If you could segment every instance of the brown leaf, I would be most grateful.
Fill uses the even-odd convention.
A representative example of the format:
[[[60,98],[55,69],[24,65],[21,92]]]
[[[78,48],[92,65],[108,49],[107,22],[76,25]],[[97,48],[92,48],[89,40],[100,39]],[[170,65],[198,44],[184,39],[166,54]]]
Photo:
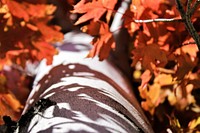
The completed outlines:
[[[135,49],[134,49],[132,53],[133,53],[133,61],[132,66],[133,66],[139,61],[143,62],[142,63],[143,68],[146,69],[150,69],[148,70],[152,71],[154,70],[156,66],[160,66],[162,67],[166,65],[167,61],[167,57],[165,51],[161,50],[159,46],[156,44],[152,44],[148,45],[142,46],[141,47],[139,46]]]
[[[192,70],[195,66],[195,62],[193,62],[188,54],[186,54],[182,53],[181,55],[176,57],[176,58],[178,62],[178,66],[175,76],[177,79],[177,80],[181,80],[182,79],[191,71],[192,71]]]

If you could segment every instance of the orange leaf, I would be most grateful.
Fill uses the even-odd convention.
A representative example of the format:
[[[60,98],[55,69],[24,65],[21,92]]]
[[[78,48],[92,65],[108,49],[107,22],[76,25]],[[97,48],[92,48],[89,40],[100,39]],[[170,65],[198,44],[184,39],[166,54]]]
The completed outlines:
[[[145,99],[147,101],[143,101],[141,105],[144,110],[145,108],[145,110],[150,112],[151,115],[153,115],[156,107],[159,105],[160,101],[159,101],[161,90],[160,85],[158,84],[153,84],[153,85],[148,87],[148,89],[146,88],[139,88],[140,93],[141,97]]]
[[[7,0],[7,3],[5,4],[7,4],[9,9],[13,16],[14,14],[15,17],[22,18],[26,21],[29,21],[29,16],[25,9],[24,8],[22,4],[21,6],[21,4],[17,2],[12,0],[11,2],[11,0]]]
[[[187,44],[189,45],[185,45],[175,51],[175,53],[180,55],[182,51],[183,52],[186,54],[189,54],[191,57],[191,59],[196,58],[198,50],[198,48],[196,44]],[[192,39],[191,43],[193,41]]]
[[[0,116],[6,116],[5,115],[9,116],[14,120],[18,120],[19,116],[20,116],[21,110],[23,107],[20,103],[15,97],[12,93],[10,93],[4,94],[0,93]],[[2,117],[1,117],[0,122],[0,124],[3,124]]]
[[[158,10],[159,7],[162,2],[161,0],[151,1],[153,0],[144,0],[143,2],[143,6],[146,8],[150,8],[155,11]]]
[[[46,58],[47,60],[47,64],[51,64],[51,63],[53,59],[53,57],[56,53],[57,55],[57,50],[52,46],[48,43],[46,42],[33,42],[33,45],[39,50],[37,51],[33,50],[31,51],[32,55],[33,56],[38,60],[43,60],[41,59]]]
[[[152,76],[151,72],[149,70],[145,70],[145,71],[141,76],[142,84],[141,82],[140,88],[144,88],[148,83],[150,80]]]
[[[10,0],[4,0],[3,3],[4,4],[8,7],[8,11],[9,17],[5,18],[4,19],[5,15],[1,15],[0,17],[1,21],[0,30],[0,40],[1,44],[0,53],[0,69],[6,64],[10,63],[10,64],[14,63],[20,65],[24,67],[26,63],[26,61],[33,61],[41,59],[46,57],[50,59],[48,59],[48,63],[52,61],[51,60],[49,56],[52,55],[53,57],[52,53],[56,53],[55,50],[50,51],[51,54],[41,54],[38,59],[36,55],[33,56],[34,50],[37,53],[41,50],[32,43],[39,41],[38,40],[43,42],[45,41],[49,43],[53,43],[56,41],[61,41],[63,38],[63,34],[59,31],[60,29],[56,26],[50,26],[49,27],[48,22],[52,17],[50,16],[54,11],[56,9],[55,6],[45,4],[37,4],[43,2],[44,3],[44,1],[31,2],[27,2],[19,1],[21,2]],[[8,26],[8,22],[11,20],[13,24],[12,26],[11,22]],[[4,10],[3,13],[5,12]]]
[[[42,18],[52,14],[56,9],[56,7],[52,5],[38,4],[34,5],[36,4],[25,3],[24,5],[26,5],[27,10],[26,10],[30,16],[37,18]]]
[[[94,35],[97,33],[99,33],[99,36],[94,38],[92,42],[90,42],[94,45],[93,47],[90,51],[87,57],[92,57],[92,58],[96,55],[100,56],[99,57],[99,60],[102,60],[108,57],[110,52],[111,48],[114,48],[115,47],[115,43],[114,38],[112,34],[109,30],[109,26],[105,23],[100,21],[96,22],[91,22],[91,23],[88,27],[89,31],[88,32],[92,33]],[[94,29],[94,32],[89,30],[91,30],[91,27],[95,27],[95,24],[97,28]]]
[[[58,31],[57,27],[53,27],[47,26],[44,22],[40,21],[42,22],[37,22],[36,24],[38,28],[42,34],[44,38],[45,41],[47,42],[51,42],[51,43],[55,42],[60,41],[63,39],[63,35],[62,33]]]
[[[109,21],[112,11],[113,10],[115,5],[117,2],[117,0],[113,0],[112,2],[109,0],[94,0],[91,2],[86,2],[86,0],[82,0],[74,6],[74,11],[73,9],[72,13],[79,13],[83,14],[84,12],[84,15],[80,17],[76,23],[74,24],[77,25],[81,23],[85,22],[91,19],[94,19],[94,21],[98,21],[105,12],[108,11],[107,16],[107,20]]]
[[[29,50],[27,49],[22,49],[20,50],[9,50],[6,54],[6,59],[11,61],[17,64],[23,66],[21,67],[25,67],[27,56],[29,54]]]

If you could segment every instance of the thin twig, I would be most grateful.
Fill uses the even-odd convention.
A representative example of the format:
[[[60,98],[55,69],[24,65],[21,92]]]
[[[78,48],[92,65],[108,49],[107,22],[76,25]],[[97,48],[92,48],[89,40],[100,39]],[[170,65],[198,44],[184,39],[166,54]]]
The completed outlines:
[[[157,22],[155,23],[162,22],[184,22],[183,19],[179,19],[173,18],[169,19],[159,18],[158,19],[154,19],[140,20],[134,19],[136,20],[131,19],[128,23],[125,24],[130,24],[131,22],[138,23],[148,23]],[[120,25],[120,26],[115,28],[115,30],[111,30],[112,33],[113,31],[113,33],[118,31],[124,26],[126,25]]]
[[[183,22],[183,20],[181,19],[177,19],[173,18],[169,19],[161,18],[156,18],[158,19],[154,19],[142,20],[133,20],[133,22],[138,23],[146,23],[159,22]]]
[[[160,22],[185,22],[181,19],[175,18],[168,18],[170,19],[162,18],[151,19],[141,20],[133,19],[133,17],[126,14],[125,13],[126,9],[116,10],[118,11],[111,9],[110,9],[106,7],[104,7],[105,9],[110,10],[111,10],[117,14],[114,19],[110,29],[111,32],[115,32],[122,28],[123,26],[122,24],[124,20],[123,17],[124,16],[130,19],[130,24],[131,22],[140,23],[145,23]],[[131,2],[129,1],[123,1],[129,3]]]

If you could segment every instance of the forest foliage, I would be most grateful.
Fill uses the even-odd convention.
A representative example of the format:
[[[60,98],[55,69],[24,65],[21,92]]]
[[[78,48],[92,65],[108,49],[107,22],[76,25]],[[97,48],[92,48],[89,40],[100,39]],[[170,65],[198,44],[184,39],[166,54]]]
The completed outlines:
[[[159,0],[155,1],[147,0],[132,0],[127,11],[123,15],[124,23],[119,27],[119,31],[123,27],[127,29],[131,39],[129,46],[129,54],[132,61],[130,65],[133,69],[133,82],[139,82],[138,91],[141,98],[141,106],[152,121],[152,125],[163,124],[163,130],[168,128],[175,132],[195,131],[200,128],[200,54],[199,50],[200,46],[199,38],[200,28],[200,4],[199,0]],[[59,26],[49,25],[49,21],[53,18],[53,13],[57,8],[53,5],[47,4],[47,1],[41,1],[1,0],[0,15],[1,19],[0,32],[0,85],[1,99],[0,103],[1,107],[0,112],[1,116],[6,114],[3,110],[9,108],[6,113],[16,119],[15,114],[23,105],[10,90],[14,89],[8,86],[9,78],[3,70],[7,66],[18,66],[23,69],[28,61],[34,62],[46,58],[50,65],[53,56],[58,52],[51,44],[63,40],[63,35],[60,31]],[[68,0],[68,3],[73,4],[73,9],[70,13],[80,15],[74,25],[81,25],[81,30],[89,34],[94,37],[91,43],[93,46],[87,57],[99,56],[99,60],[103,60],[107,58],[111,50],[115,50],[116,45],[113,33],[116,32],[110,30],[111,23],[115,15],[120,12],[117,10],[123,1],[111,0],[81,0],[77,2]],[[26,79],[23,74],[20,75],[16,73],[20,80],[16,81],[19,89],[25,87]]]

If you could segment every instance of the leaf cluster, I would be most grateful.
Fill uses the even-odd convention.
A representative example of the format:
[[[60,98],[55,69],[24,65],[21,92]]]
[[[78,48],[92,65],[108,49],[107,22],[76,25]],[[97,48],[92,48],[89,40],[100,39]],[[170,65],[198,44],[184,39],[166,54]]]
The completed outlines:
[[[55,5],[47,4],[47,0],[37,0],[33,1],[27,0],[0,0],[0,114],[1,118],[0,122],[2,125],[2,116],[9,115],[14,120],[18,119],[23,108],[23,105],[28,95],[29,91],[28,84],[29,86],[30,81],[27,76],[24,72],[27,62],[33,63],[39,61],[46,57],[48,65],[52,62],[53,57],[58,51],[51,45],[55,42],[61,41],[63,39],[63,35],[60,31],[60,26],[50,25],[49,22],[53,18],[53,14],[56,9]]]
[[[141,104],[142,108],[152,116],[156,117],[162,121],[164,116],[169,115],[169,122],[170,122],[172,112],[182,112],[189,110],[198,116],[200,113],[200,104],[197,97],[193,94],[200,89],[200,56],[198,40],[199,36],[200,10],[198,0],[159,0],[155,1],[143,0],[132,0],[127,11],[123,15],[124,24],[118,28],[125,27],[133,41],[130,42],[130,57],[132,60],[131,66],[134,68],[133,77],[140,82],[140,86],[138,88],[140,95],[142,99]],[[113,31],[110,31],[110,21],[114,15],[121,12],[116,11],[117,7],[115,7],[118,1],[104,0],[94,0],[90,1],[82,0],[74,6],[73,14],[74,13],[84,14],[77,20],[76,25],[90,21],[90,24],[83,27],[82,30],[95,37],[92,42],[93,48],[88,55],[89,58],[98,55],[100,60],[104,59],[109,56],[109,51],[115,48],[115,41],[113,38]],[[170,105],[171,111],[165,110],[164,114],[160,109],[167,103],[169,107]],[[197,126],[191,126],[188,121],[185,128],[193,130]],[[171,127],[177,124],[172,123]],[[156,115],[160,113],[165,115]],[[189,121],[193,119],[195,118],[190,118]],[[180,129],[183,128],[180,124]]]
[[[35,61],[40,60],[45,57],[47,60],[48,64],[50,64],[53,56],[57,51],[49,44],[56,41],[61,41],[63,38],[63,34],[59,32],[59,27],[55,26],[51,26],[47,23],[52,19],[52,13],[55,11],[56,7],[52,5],[42,4],[43,3],[38,4],[34,4],[26,1],[1,0],[0,15],[1,22],[0,31],[1,36],[0,37],[1,48],[0,51],[0,68],[2,69],[3,65],[17,64],[25,67],[26,61],[28,60]]]

